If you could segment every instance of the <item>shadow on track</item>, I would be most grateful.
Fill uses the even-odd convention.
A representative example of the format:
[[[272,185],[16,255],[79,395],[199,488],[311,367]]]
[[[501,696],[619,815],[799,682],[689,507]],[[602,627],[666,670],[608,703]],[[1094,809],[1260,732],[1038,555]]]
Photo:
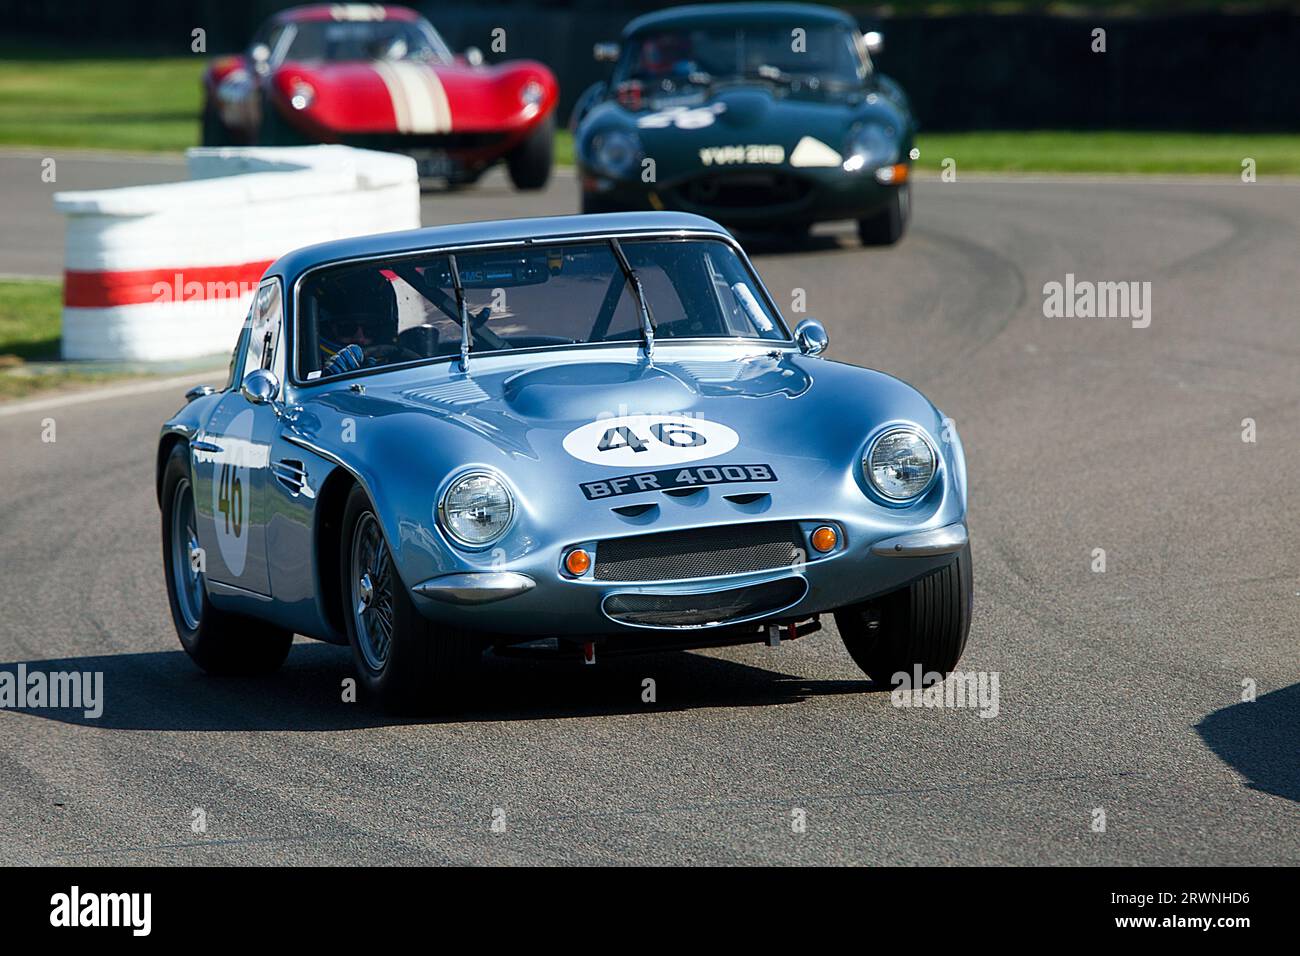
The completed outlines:
[[[868,680],[830,681],[808,680],[770,670],[685,652],[613,658],[590,668],[578,663],[488,657],[466,705],[454,712],[411,717],[388,715],[361,696],[358,703],[342,702],[342,681],[353,676],[349,649],[322,644],[296,644],[284,666],[274,675],[252,678],[216,678],[201,673],[182,651],[93,656],[23,662],[26,672],[99,672],[103,674],[103,713],[97,718],[86,717],[82,709],[10,708],[30,716],[103,729],[174,731],[329,731],[406,724],[548,719],[675,711],[706,707],[763,706],[798,703],[812,697],[878,691]],[[643,679],[655,679],[657,703],[642,703]],[[0,664],[17,682],[19,662]]]
[[[1297,758],[1297,742],[1300,738],[1300,683],[1282,689],[1260,696],[1253,702],[1242,702],[1208,714],[1195,728],[1203,740],[1218,757],[1247,778],[1248,787],[1300,803],[1300,762]]]

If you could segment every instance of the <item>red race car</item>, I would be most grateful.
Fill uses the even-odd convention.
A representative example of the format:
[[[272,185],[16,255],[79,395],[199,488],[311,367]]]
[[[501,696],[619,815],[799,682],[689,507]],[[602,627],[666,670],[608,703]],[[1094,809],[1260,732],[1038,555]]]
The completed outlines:
[[[204,74],[203,145],[295,145],[326,142],[400,152],[416,158],[422,180],[438,179],[453,183],[473,182],[488,168],[503,158],[516,188],[540,189],[549,179],[558,84],[550,69],[535,61],[514,61],[492,66],[482,65],[478,50],[455,56],[431,24],[414,11],[403,7],[362,4],[319,4],[288,9],[274,16],[259,30],[245,54],[218,58]]]

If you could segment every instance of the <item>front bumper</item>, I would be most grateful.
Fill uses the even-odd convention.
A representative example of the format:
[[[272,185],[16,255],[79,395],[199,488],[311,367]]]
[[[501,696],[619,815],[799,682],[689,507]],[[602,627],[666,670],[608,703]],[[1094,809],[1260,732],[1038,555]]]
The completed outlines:
[[[567,579],[556,570],[459,572],[433,578],[410,588],[418,609],[432,619],[485,633],[523,639],[554,634],[569,638],[658,633],[704,632],[749,623],[795,620],[841,608],[896,589],[945,565],[969,543],[965,522],[961,521],[938,527],[871,539],[847,527],[843,547],[829,554],[779,568],[713,577],[639,582]],[[681,623],[683,613],[691,622]]]
[[[910,165],[900,164],[905,171],[886,184],[878,180],[874,168],[848,172],[840,168],[739,167],[711,170],[701,168],[652,183],[608,178],[588,169],[580,169],[582,188],[592,205],[631,210],[672,210],[702,215],[729,226],[763,227],[792,222],[806,223],[865,218],[880,210],[910,177]]]

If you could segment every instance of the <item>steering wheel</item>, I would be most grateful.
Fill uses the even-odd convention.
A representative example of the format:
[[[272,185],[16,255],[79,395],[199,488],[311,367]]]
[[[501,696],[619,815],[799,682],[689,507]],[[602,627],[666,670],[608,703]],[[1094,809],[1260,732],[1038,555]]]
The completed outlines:
[[[372,367],[418,360],[422,358],[417,352],[396,344],[383,344],[385,345],[368,346],[363,349],[365,356],[365,366]]]

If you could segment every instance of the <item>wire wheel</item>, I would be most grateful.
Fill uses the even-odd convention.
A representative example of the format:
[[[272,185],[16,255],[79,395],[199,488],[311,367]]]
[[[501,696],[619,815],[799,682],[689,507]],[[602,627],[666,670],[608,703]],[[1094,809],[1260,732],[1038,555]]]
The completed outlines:
[[[200,569],[202,553],[198,542],[193,499],[189,480],[182,479],[176,483],[173,494],[171,514],[171,565],[176,604],[185,625],[191,631],[197,630],[201,624],[203,601],[203,573]]]
[[[393,568],[391,556],[373,512],[365,512],[358,520],[352,539],[349,581],[351,613],[360,651],[368,667],[375,672],[381,672],[386,665],[391,647],[393,628]]]

